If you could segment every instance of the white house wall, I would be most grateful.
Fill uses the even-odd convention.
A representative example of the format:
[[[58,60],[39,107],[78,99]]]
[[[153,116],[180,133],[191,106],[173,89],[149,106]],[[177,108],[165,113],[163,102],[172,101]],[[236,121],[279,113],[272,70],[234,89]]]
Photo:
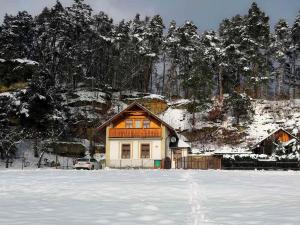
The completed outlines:
[[[162,160],[162,151],[161,146],[162,144],[161,139],[109,139],[109,159],[108,166],[113,167],[153,167],[154,165],[154,160]],[[142,143],[148,144],[149,142],[150,146],[150,159],[141,159],[140,156],[140,152],[141,144],[144,144]],[[121,159],[121,148],[122,144],[130,144],[131,148],[131,158],[129,159]]]

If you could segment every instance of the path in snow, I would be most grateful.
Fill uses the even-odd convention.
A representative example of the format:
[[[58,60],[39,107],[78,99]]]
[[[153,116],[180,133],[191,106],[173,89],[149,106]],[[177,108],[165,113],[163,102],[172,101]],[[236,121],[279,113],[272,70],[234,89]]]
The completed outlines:
[[[195,173],[197,173],[197,171],[193,171],[189,170],[187,171],[183,175],[183,176],[186,181],[188,186],[187,190],[188,190],[189,201],[190,207],[190,215],[188,219],[188,223],[194,225],[202,224],[206,224],[210,221],[206,218],[205,211],[205,206],[204,208],[205,202],[205,194],[198,182],[194,179]]]

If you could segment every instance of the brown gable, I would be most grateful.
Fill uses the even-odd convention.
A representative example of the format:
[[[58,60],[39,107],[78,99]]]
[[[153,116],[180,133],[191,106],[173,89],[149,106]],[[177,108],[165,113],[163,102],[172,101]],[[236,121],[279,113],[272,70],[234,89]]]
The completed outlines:
[[[177,137],[175,129],[165,122],[158,117],[149,110],[140,104],[136,102],[133,102],[126,108],[111,118],[105,122],[100,126],[96,129],[98,130],[102,130],[103,129],[111,123],[123,117],[125,113],[131,110],[135,110],[138,108],[145,112],[151,117],[155,120],[167,127],[171,133],[175,134]]]
[[[255,148],[263,142],[270,138],[280,139],[280,136],[284,136],[280,134],[284,134],[290,138],[290,139],[295,138],[297,140],[299,139],[294,135],[282,128],[280,128],[278,129],[273,131],[272,133],[268,134],[269,135],[265,137],[261,140],[251,147],[251,149],[254,149]]]

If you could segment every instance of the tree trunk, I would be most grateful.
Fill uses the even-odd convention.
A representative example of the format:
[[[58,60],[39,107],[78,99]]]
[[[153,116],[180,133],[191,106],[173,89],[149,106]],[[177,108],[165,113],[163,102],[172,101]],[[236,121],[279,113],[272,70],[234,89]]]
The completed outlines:
[[[222,102],[223,98],[223,80],[222,76],[223,70],[222,65],[219,70],[218,78],[219,94],[219,98]]]
[[[9,157],[10,156],[6,155],[6,168],[10,167],[9,166]]]
[[[39,168],[40,168],[42,159],[45,152],[45,149],[41,154],[39,158],[39,160],[37,166]]]
[[[163,58],[163,70],[162,81],[161,94],[164,95],[164,94],[165,88],[164,90],[165,86],[165,75],[166,61],[166,56],[164,53]]]

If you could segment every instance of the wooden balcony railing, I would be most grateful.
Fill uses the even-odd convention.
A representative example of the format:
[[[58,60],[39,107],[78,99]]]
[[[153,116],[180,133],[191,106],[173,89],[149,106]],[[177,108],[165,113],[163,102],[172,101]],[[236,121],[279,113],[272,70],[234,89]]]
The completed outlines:
[[[110,128],[109,131],[109,137],[112,138],[144,138],[157,137],[161,137],[161,129],[153,128],[147,128],[143,129],[139,128]]]

